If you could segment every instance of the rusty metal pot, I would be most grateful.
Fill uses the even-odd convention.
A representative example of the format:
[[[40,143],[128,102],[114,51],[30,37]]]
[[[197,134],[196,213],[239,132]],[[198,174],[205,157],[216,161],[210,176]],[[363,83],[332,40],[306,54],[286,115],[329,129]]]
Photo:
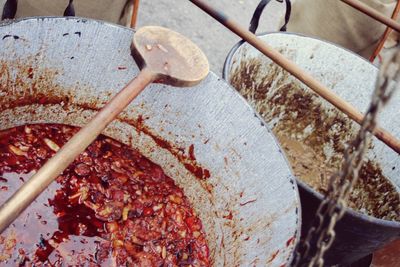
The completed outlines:
[[[202,220],[207,234],[214,266],[281,266],[289,263],[296,243],[299,237],[300,223],[300,206],[297,188],[294,178],[275,140],[260,118],[238,93],[212,73],[199,86],[183,90],[154,84],[136,99],[119,118],[106,129],[105,134],[133,147],[158,164],[181,186]],[[134,32],[129,29],[97,21],[77,18],[34,18],[0,25],[0,128],[3,129],[27,123],[61,123],[80,126],[116,92],[139,72],[130,55],[130,43]],[[211,177],[205,180],[197,178],[185,164],[195,164],[210,171]],[[189,156],[188,148],[194,146],[195,159]]]
[[[231,51],[227,58],[224,68],[224,76],[248,101],[261,115],[278,136],[288,124],[292,128],[285,133],[300,144],[313,143],[315,150],[320,152],[322,159],[326,165],[336,162],[335,169],[339,168],[343,157],[343,151],[346,143],[353,138],[360,127],[350,120],[329,103],[317,95],[268,59],[257,50],[246,43],[239,43]],[[373,65],[353,53],[329,43],[308,37],[285,33],[268,33],[258,37],[282,53],[360,110],[366,110],[375,85],[377,70]],[[325,260],[328,266],[336,264],[349,264],[371,253],[385,244],[400,236],[400,222],[369,216],[348,208],[344,216],[336,228],[336,238],[332,247],[327,253]],[[385,177],[385,184],[392,189],[394,201],[398,201],[400,181],[400,156],[374,137],[367,155],[366,168],[372,167],[374,175],[380,173]],[[322,199],[322,194],[313,189],[307,184],[298,179],[302,208],[302,236],[308,231],[316,210]],[[384,111],[380,119],[382,126],[400,138],[398,103],[400,99],[397,94],[392,102]],[[378,211],[387,203],[399,205],[384,196],[388,190],[382,188],[369,180],[364,182],[376,196]],[[400,218],[398,205],[394,210]]]

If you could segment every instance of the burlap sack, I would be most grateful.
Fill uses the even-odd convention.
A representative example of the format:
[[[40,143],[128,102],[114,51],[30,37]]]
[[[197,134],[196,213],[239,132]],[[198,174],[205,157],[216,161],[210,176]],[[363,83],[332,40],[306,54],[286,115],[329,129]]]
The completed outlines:
[[[384,25],[338,0],[297,0],[293,2],[292,16],[288,25],[288,31],[302,33],[310,36],[314,36],[336,43],[353,51],[367,58],[372,54],[376,47],[386,28]],[[397,1],[395,0],[360,0],[387,16],[391,17]]]
[[[129,14],[131,11],[132,1],[128,0],[75,0],[74,4],[76,16],[97,19],[104,20],[106,21],[123,25],[128,25],[130,19]],[[16,18],[35,16],[62,16],[66,7],[68,6],[69,0],[19,0]],[[0,9],[3,8],[5,0],[0,0]]]

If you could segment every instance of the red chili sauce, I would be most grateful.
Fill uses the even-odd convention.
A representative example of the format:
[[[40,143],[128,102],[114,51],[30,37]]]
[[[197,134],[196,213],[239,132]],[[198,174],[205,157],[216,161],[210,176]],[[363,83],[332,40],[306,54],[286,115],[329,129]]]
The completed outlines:
[[[201,222],[191,207],[183,192],[170,177],[166,176],[160,167],[129,147],[105,136],[101,136],[84,152],[38,197],[0,237],[0,266],[160,266],[210,266],[209,251]],[[52,124],[38,124],[18,127],[0,132],[0,198],[1,204],[26,181],[79,129],[71,126]]]

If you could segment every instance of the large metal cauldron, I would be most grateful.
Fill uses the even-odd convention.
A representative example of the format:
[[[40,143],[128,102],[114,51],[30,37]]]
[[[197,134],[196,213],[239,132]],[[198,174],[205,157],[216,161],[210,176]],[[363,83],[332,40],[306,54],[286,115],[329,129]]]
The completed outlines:
[[[271,129],[284,125],[289,117],[292,124],[301,127],[300,112],[304,113],[302,118],[316,118],[310,120],[312,124],[307,125],[292,136],[300,142],[305,142],[309,136],[315,134],[319,140],[316,145],[322,148],[327,162],[340,159],[344,156],[336,153],[336,146],[342,147],[354,136],[359,126],[346,117],[336,123],[332,123],[330,128],[321,133],[318,124],[325,125],[323,121],[330,121],[341,116],[335,107],[318,96],[247,43],[240,43],[233,48],[228,56],[224,69],[224,77],[239,91],[244,95],[252,106],[259,112]],[[264,41],[278,50],[360,110],[365,111],[369,103],[375,84],[377,69],[371,64],[355,54],[331,44],[315,39],[287,33],[272,33],[258,36]],[[338,264],[349,264],[367,255],[392,240],[400,237],[400,222],[377,219],[348,209],[336,228],[336,238],[332,247],[328,252],[325,258],[327,266]],[[400,160],[398,155],[374,137],[368,152],[367,160],[395,184],[396,191],[400,185]],[[316,210],[323,196],[304,183],[298,180],[302,206],[302,235],[308,231]],[[400,115],[398,106],[400,102],[400,96],[396,95],[389,106],[385,109],[380,119],[381,125],[399,138],[400,134]],[[372,184],[371,191],[382,196],[382,207],[387,200],[385,196],[385,189],[379,188],[376,184]]]
[[[205,225],[214,266],[282,266],[289,263],[295,245],[299,237],[300,223],[300,205],[296,183],[275,139],[258,116],[239,94],[212,73],[200,85],[189,89],[178,89],[160,85],[152,85],[131,104],[121,116],[106,129],[105,134],[134,147],[162,167],[184,190]],[[0,128],[3,129],[27,123],[61,123],[79,126],[84,124],[107,99],[139,72],[129,53],[133,30],[96,21],[76,18],[37,18],[1,25],[0,33]],[[210,171],[211,177],[204,181],[197,178],[185,168],[184,164],[197,164]],[[194,145],[195,161],[187,156],[190,145]]]

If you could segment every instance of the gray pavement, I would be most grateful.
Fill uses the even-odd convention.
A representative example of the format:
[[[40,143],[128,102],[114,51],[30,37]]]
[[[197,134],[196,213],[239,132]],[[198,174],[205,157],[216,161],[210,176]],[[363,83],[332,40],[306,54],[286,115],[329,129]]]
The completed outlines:
[[[140,0],[140,6],[137,27],[148,25],[157,25],[167,27],[183,34],[188,37],[193,41],[204,51],[210,62],[211,70],[220,76],[225,58],[231,48],[240,39],[193,4],[188,0]],[[211,4],[222,11],[241,25],[247,28],[253,13],[260,0],[206,0]],[[272,0],[265,10],[260,22],[259,32],[274,31],[279,28],[279,22],[283,16],[285,9],[285,4]],[[6,0],[0,0],[0,15],[3,7]],[[67,0],[56,0],[66,2],[63,6],[67,3]]]
[[[167,27],[183,34],[188,37],[193,41],[204,51],[210,62],[211,70],[220,76],[225,58],[231,48],[240,38],[236,36],[198,8],[188,0],[142,0],[140,6],[137,27],[148,25],[157,25]],[[221,10],[243,26],[247,28],[254,11],[260,1],[258,0],[215,0],[213,1],[207,0],[214,6]],[[260,22],[259,32],[273,31],[279,28],[279,22],[284,13],[285,5],[277,2],[273,0],[265,10]]]

